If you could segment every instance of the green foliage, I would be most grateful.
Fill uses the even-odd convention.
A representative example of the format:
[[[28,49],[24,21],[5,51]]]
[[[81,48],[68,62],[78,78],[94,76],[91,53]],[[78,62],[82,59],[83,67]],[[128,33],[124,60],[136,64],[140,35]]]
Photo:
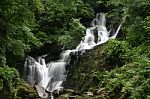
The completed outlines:
[[[124,27],[124,32],[126,32],[126,38],[125,40],[129,42],[129,44],[133,46],[137,46],[145,42],[145,43],[150,41],[148,40],[150,39],[148,39],[150,35],[147,29],[148,29],[149,19],[150,14],[149,11],[150,11],[149,6],[149,1],[145,0],[110,0],[108,4],[113,7],[112,11],[109,12],[109,15],[112,16],[116,15],[119,16],[127,16],[126,21]]]
[[[132,62],[123,66],[124,67],[118,68],[117,68],[109,72],[105,75],[105,79],[103,85],[104,83],[103,87],[104,85],[107,91],[108,90],[112,98],[116,97],[120,97],[121,94],[125,93],[124,96],[124,98],[131,98],[131,99],[135,98],[142,99],[146,99],[150,93],[150,91],[148,91],[149,87],[148,87],[150,83],[149,82],[149,67],[150,63],[149,60],[145,59],[142,57],[136,62]],[[116,93],[117,91],[118,95],[114,93]],[[128,96],[125,96],[126,95]]]
[[[93,54],[86,55],[87,58],[82,59],[74,71],[71,77],[76,88],[77,89],[81,89],[81,91],[86,91],[90,89],[94,89],[98,87],[104,87],[107,92],[109,93],[110,99],[124,98],[137,99],[145,99],[150,97],[149,87],[150,85],[149,73],[150,59],[150,45],[149,47],[150,39],[149,41],[150,33],[150,4],[148,0],[1,0],[0,5],[0,48],[0,91],[6,95],[15,94],[19,97],[24,97],[31,96],[32,98],[36,96],[35,92],[29,86],[24,83],[19,85],[18,89],[15,89],[19,79],[18,72],[14,68],[9,67],[17,67],[18,69],[17,61],[22,61],[26,53],[30,51],[33,48],[37,48],[48,42],[48,43],[55,42],[62,45],[66,48],[75,48],[82,38],[84,36],[85,28],[81,23],[81,22],[85,24],[87,20],[91,20],[96,12],[107,12],[108,22],[108,28],[117,27],[120,22],[122,21],[122,17],[127,16],[126,21],[123,25],[122,32],[124,35],[122,38],[123,41],[114,40],[110,40],[106,45],[101,48],[94,49]]]
[[[134,59],[137,59],[135,57],[139,55],[149,58],[150,58],[150,51],[149,50],[150,46],[146,44],[141,44],[143,45],[140,45],[135,48],[134,48],[133,52],[134,50]]]
[[[0,14],[1,12],[0,18],[1,22],[2,22],[0,26],[0,47],[2,53],[0,56],[2,55],[1,63],[2,63],[1,66],[4,66],[6,62],[8,63],[7,65],[13,65],[15,66],[17,64],[9,64],[9,63],[13,63],[12,62],[8,60],[15,59],[16,59],[16,57],[22,58],[25,54],[25,52],[29,51],[33,46],[37,46],[38,47],[42,45],[42,42],[39,41],[38,38],[36,38],[33,32],[36,25],[37,25],[36,22],[34,14],[34,10],[32,4],[32,3],[34,3],[29,0],[23,0],[25,1],[19,0],[2,0],[0,4]],[[13,57],[10,57],[9,57],[8,53],[11,53]],[[16,60],[12,60],[14,61]]]
[[[10,68],[6,66],[4,68],[0,67],[0,89],[1,97],[10,98],[10,97],[13,98],[34,98],[38,96],[35,90],[29,85],[23,81],[20,80],[18,72],[15,68]]]
[[[47,40],[49,41],[56,42],[58,41],[59,44],[63,45],[67,48],[71,48],[75,47],[80,40],[81,40],[81,36],[83,36],[83,27],[78,19],[91,18],[89,17],[93,16],[93,12],[92,8],[91,8],[86,5],[80,0],[63,1],[59,0],[55,1],[51,0],[52,1],[43,1],[43,6],[44,4],[45,8],[44,12],[39,15],[38,18],[39,20],[40,30],[46,34],[48,36],[49,36]],[[75,34],[77,35],[74,35]]]
[[[74,38],[72,39],[76,40],[75,44],[73,44],[77,46],[78,43],[79,45],[79,40],[80,42],[85,33],[86,28],[80,23],[79,19],[73,19],[72,23],[70,23],[70,35]]]
[[[109,71],[106,71],[106,73],[102,82],[101,87],[104,87],[109,93],[109,95],[111,99],[118,99],[116,98],[123,99],[121,98],[130,99],[145,99],[149,98],[150,91],[148,90],[149,88],[148,86],[150,85],[149,80],[149,75],[150,58],[149,43],[149,36],[150,38],[149,29],[149,15],[150,17],[149,11],[150,9],[148,8],[149,4],[149,1],[143,0],[110,0],[108,3],[109,6],[112,6],[113,9],[108,14],[110,18],[114,18],[114,16],[127,16],[127,18],[123,28],[122,31],[125,35],[124,41],[109,41],[107,46],[104,49],[103,55],[105,62],[112,66],[117,66],[117,67]]]
[[[0,5],[0,22],[1,20],[0,29],[0,93],[1,93],[8,98],[10,96],[14,96],[14,95],[16,91],[17,84],[19,83],[19,76],[18,71],[13,67],[17,67],[18,69],[17,61],[22,61],[24,57],[26,52],[31,51],[29,50],[35,46],[38,47],[42,45],[43,44],[35,35],[36,33],[34,32],[38,26],[36,21],[35,12],[34,13],[35,10],[33,2],[29,0],[1,0]]]
[[[58,42],[62,45],[66,47],[68,47],[72,46],[72,40],[73,38],[69,35],[64,35],[58,38]],[[71,44],[71,45],[70,46],[70,44]]]
[[[35,8],[38,13],[43,13],[45,10],[43,5],[42,0],[33,0],[33,3]]]
[[[34,1],[27,0],[21,1],[23,0],[2,0],[0,4],[1,4],[0,9],[0,22],[1,20],[0,29],[1,27],[0,34],[0,49],[2,53],[0,56],[1,56],[0,61],[2,66],[4,66],[7,61],[7,65],[16,65],[14,60],[13,59],[23,58],[24,57],[26,52],[30,52],[31,48],[39,47],[45,43],[57,42],[58,43],[65,46],[67,48],[71,48],[75,47],[80,40],[84,33],[85,28],[81,25],[78,19],[90,18],[92,17],[94,12],[93,9],[86,4],[81,0],[73,0],[69,1],[63,0],[56,0],[58,1],[52,0],[32,0]],[[8,57],[10,53],[13,53],[12,57]]]
[[[62,45],[63,45],[67,48],[75,48],[79,43],[83,36],[84,36],[85,28],[80,22],[78,19],[73,19],[71,23],[70,22],[70,26],[69,31],[64,31],[65,33],[64,34],[66,35],[61,36],[58,38],[58,42]]]
[[[110,40],[108,43],[107,47],[106,45],[103,51],[102,56],[106,62],[107,63],[112,66],[113,66],[112,69],[114,66],[118,66],[119,67],[125,64],[126,63],[128,63],[132,56],[131,56],[132,54],[131,53],[129,44],[125,41]]]
[[[142,44],[143,43],[147,43],[148,45],[149,41],[149,39],[150,33],[149,35],[148,25],[147,25],[149,21],[148,22],[148,17],[145,19],[144,20],[140,17],[134,19],[135,21],[131,24],[133,25],[129,25],[131,26],[127,28],[129,29],[126,29],[128,33],[126,39],[133,47],[135,47]]]
[[[0,47],[0,67],[1,67],[5,66],[6,62],[6,59],[4,50]]]
[[[97,47],[92,53],[88,53],[88,55],[83,56],[75,69],[73,73],[72,79],[75,84],[75,88],[77,88],[83,91],[94,90],[94,89],[99,87],[104,88],[107,93],[109,93],[108,95],[109,99],[148,99],[150,96],[149,86],[150,86],[150,51],[149,52],[150,46],[149,47],[150,41],[149,39],[150,35],[150,17],[149,1],[147,0],[103,0],[105,1],[99,0],[92,0],[94,1],[86,0],[88,1],[82,0],[87,3],[87,1],[90,6],[95,4],[94,10],[97,6],[102,5],[100,6],[104,5],[104,7],[109,7],[112,9],[111,10],[106,9],[108,10],[107,15],[110,25],[111,24],[109,28],[116,27],[119,25],[122,20],[123,17],[126,16],[126,20],[121,30],[122,41],[115,40],[111,40],[105,45],[101,47],[103,48]],[[78,78],[79,82],[75,80],[77,80]]]
[[[6,66],[7,67],[3,67],[5,68],[0,67],[0,89],[1,93],[3,93],[5,95],[10,95],[14,93],[15,91],[15,87],[16,89],[18,82],[19,84],[19,75],[16,69],[14,68],[10,68]]]
[[[85,28],[86,27],[82,26],[79,19],[85,19],[83,18],[89,19],[93,16],[94,12],[92,8],[87,4],[86,4],[81,0],[48,0],[2,0],[0,3],[0,23],[1,21],[0,28],[0,65],[2,73],[1,72],[2,77],[5,76],[4,73],[10,72],[14,70],[9,69],[9,67],[12,67],[19,68],[18,62],[23,61],[26,54],[27,53],[33,48],[37,48],[41,46],[45,43],[50,43],[55,42],[66,47],[67,48],[74,48],[79,42],[84,34]],[[11,79],[16,76],[11,75],[14,77],[7,77],[11,80],[10,81],[8,85],[8,90],[10,90],[13,83]],[[1,82],[8,82],[8,79],[4,78],[2,78]],[[25,90],[24,88],[21,89]],[[21,93],[18,94],[21,95]],[[12,92],[7,92],[10,93]]]

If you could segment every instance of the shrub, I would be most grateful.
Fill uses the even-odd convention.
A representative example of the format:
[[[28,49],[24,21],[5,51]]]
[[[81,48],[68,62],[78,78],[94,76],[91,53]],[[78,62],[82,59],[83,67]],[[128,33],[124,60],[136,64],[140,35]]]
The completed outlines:
[[[106,45],[105,48],[103,50],[102,57],[104,58],[105,62],[112,66],[117,66],[119,67],[130,61],[132,54],[131,56],[131,52],[129,44],[125,41],[110,40],[108,43],[107,47]]]
[[[2,68],[1,66],[0,69],[0,91],[5,95],[10,95],[15,91],[15,87],[16,88],[19,81],[19,75],[16,69],[14,68],[10,68],[6,66],[7,67]]]
[[[105,75],[105,79],[103,85],[108,92],[109,92],[111,99],[122,97],[132,99],[146,99],[148,98],[150,93],[149,89],[150,83],[150,70],[149,65],[150,67],[150,62],[149,60],[145,58],[140,56],[140,57],[137,56],[138,61],[128,63],[128,64],[122,66],[122,67],[112,70]]]

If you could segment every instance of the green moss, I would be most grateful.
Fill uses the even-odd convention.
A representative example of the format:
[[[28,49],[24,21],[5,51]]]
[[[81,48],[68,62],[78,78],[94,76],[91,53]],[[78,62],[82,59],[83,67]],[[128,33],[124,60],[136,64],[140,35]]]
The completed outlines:
[[[25,82],[21,82],[17,88],[16,91],[16,96],[21,98],[22,99],[30,99],[37,98],[38,97],[37,92],[34,90],[35,89],[26,83]]]
[[[97,87],[97,85],[100,81],[100,78],[102,77],[97,76],[98,73],[98,76],[100,72],[99,71],[97,72],[96,70],[100,70],[101,72],[101,74],[103,74],[102,70],[107,68],[103,62],[102,53],[101,53],[103,50],[103,46],[105,46],[105,44],[101,46],[99,46],[97,47],[92,50],[88,51],[83,55],[79,57],[79,60],[73,67],[70,71],[70,74],[68,76],[68,81],[71,85],[72,88],[79,90],[82,92],[86,91],[90,89],[90,87]]]

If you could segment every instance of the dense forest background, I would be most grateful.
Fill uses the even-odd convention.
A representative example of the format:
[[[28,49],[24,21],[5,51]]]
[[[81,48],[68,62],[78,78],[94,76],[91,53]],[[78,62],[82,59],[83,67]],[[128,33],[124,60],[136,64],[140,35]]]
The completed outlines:
[[[5,96],[10,97],[27,97],[34,97],[34,95],[31,88],[24,82],[19,74],[19,69],[24,67],[19,63],[24,63],[25,58],[32,50],[37,49],[44,45],[48,43],[54,43],[61,46],[66,49],[72,49],[76,47],[84,35],[86,28],[90,26],[90,23],[97,13],[102,12],[106,13],[107,21],[107,25],[108,29],[114,29],[121,23],[123,18],[126,17],[126,20],[120,32],[119,37],[115,40],[110,40],[99,52],[95,51],[95,53],[101,53],[103,59],[102,59],[109,68],[102,69],[98,69],[94,68],[95,63],[90,64],[93,69],[89,77],[96,79],[97,83],[93,81],[93,85],[87,88],[86,87],[86,91],[99,87],[104,88],[106,93],[106,98],[113,99],[121,99],[125,98],[134,99],[149,99],[150,97],[150,42],[150,0],[1,0],[0,3],[0,69],[0,93]]]

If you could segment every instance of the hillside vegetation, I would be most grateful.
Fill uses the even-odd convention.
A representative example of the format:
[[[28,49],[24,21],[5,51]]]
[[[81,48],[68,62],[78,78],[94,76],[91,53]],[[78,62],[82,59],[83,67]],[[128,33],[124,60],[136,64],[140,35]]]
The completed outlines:
[[[34,91],[29,85],[24,82],[19,74],[19,69],[22,68],[23,70],[23,63],[25,58],[28,54],[32,50],[39,48],[47,43],[55,43],[58,45],[62,46],[66,49],[72,49],[76,47],[84,35],[86,29],[89,25],[92,19],[95,17],[96,13],[102,12],[106,13],[107,25],[108,29],[112,29],[112,31],[115,31],[116,27],[121,23],[123,18],[126,17],[126,20],[122,27],[117,39],[111,40],[107,43],[103,45],[98,47],[82,56],[73,71],[69,76],[69,80],[71,84],[71,88],[78,89],[82,93],[86,91],[93,91],[96,89],[104,89],[102,94],[104,98],[113,99],[150,99],[150,31],[150,5],[149,0],[1,0],[0,5],[0,73],[0,96],[13,98],[16,97],[36,97],[36,93]],[[85,82],[89,81],[89,83]]]

